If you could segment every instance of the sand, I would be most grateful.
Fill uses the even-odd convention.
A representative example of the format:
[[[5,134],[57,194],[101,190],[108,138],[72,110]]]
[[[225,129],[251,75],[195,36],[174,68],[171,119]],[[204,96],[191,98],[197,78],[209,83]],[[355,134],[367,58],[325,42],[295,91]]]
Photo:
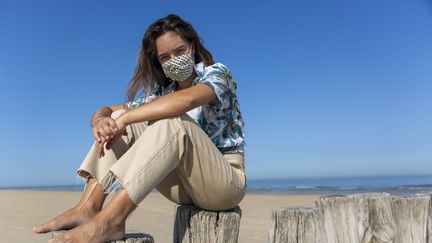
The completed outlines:
[[[47,242],[49,238],[49,234],[36,234],[32,232],[32,226],[40,223],[45,222],[74,205],[80,198],[81,192],[67,191],[46,191],[24,190],[0,190],[0,242],[20,242],[24,243],[29,242],[35,243],[42,242]],[[314,201],[319,198],[319,195],[280,195],[258,194],[247,194],[239,206],[242,208],[243,214],[241,220],[239,242],[243,243],[252,242],[267,242],[268,234],[271,224],[271,218],[272,210],[279,207],[296,206],[314,206]],[[149,234],[153,236],[156,242],[172,242],[172,238],[175,204],[166,199],[159,192],[152,192],[129,217],[126,223],[126,232],[141,232]],[[107,200],[110,200],[111,195]]]

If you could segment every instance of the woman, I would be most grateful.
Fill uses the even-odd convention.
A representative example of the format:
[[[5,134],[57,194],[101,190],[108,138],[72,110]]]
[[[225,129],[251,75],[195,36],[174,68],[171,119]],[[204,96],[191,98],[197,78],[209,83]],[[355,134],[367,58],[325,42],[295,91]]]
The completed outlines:
[[[201,40],[191,25],[175,15],[168,16],[158,20],[149,27],[144,36],[136,70],[128,89],[128,102],[124,105],[118,105],[102,108],[95,112],[91,121],[95,143],[76,173],[87,182],[82,198],[75,206],[46,223],[33,228],[34,232],[41,233],[63,229],[72,229],[49,242],[104,242],[123,238],[125,233],[125,222],[128,216],[148,194],[153,188],[157,188],[166,198],[178,204],[191,204],[209,210],[225,210],[236,206],[245,197],[246,179],[244,168],[244,143],[243,123],[236,94],[236,84],[227,68],[222,64],[214,62],[210,53],[202,44]],[[107,194],[114,189],[116,184],[120,188],[108,205],[101,210]]]

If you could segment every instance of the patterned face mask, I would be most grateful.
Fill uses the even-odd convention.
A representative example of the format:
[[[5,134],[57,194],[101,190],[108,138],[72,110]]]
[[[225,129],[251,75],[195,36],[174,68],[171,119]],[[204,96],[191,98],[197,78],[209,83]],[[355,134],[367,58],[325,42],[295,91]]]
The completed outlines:
[[[185,80],[190,77],[194,69],[194,62],[192,56],[192,48],[190,53],[174,57],[171,59],[162,64],[162,67],[164,72],[167,77],[180,82]]]

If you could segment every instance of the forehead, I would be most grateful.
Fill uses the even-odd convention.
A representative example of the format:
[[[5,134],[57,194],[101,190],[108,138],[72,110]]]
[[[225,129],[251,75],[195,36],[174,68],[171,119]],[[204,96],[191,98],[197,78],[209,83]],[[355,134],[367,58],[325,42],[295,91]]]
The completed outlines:
[[[163,53],[169,52],[173,50],[182,44],[187,44],[187,42],[179,35],[176,32],[172,31],[168,31],[156,39],[156,46],[157,52],[158,54]]]

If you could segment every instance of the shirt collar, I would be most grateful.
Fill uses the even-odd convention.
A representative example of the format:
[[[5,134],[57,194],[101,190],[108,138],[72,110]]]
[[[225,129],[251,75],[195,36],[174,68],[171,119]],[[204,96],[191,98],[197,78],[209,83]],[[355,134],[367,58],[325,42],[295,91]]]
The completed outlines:
[[[197,64],[194,67],[195,71],[197,75],[197,77],[193,80],[192,84],[195,85],[204,75],[205,70],[205,66],[204,62],[201,62]]]

